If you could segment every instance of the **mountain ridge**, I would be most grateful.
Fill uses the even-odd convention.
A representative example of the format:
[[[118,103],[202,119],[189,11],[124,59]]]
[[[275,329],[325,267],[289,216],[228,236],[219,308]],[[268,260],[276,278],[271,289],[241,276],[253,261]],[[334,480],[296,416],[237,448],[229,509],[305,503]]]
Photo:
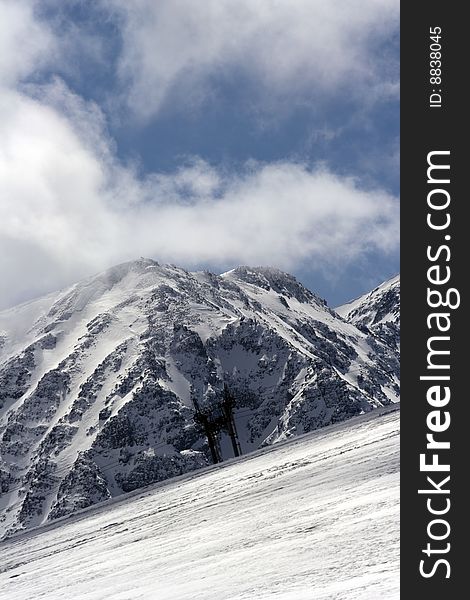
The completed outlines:
[[[399,400],[399,370],[397,350],[373,330],[349,323],[288,273],[265,267],[239,267],[221,275],[204,272],[191,273],[173,265],[162,265],[148,258],[115,266],[57,293],[0,313],[0,334],[4,335],[0,356],[0,522],[5,536],[149,484],[205,466],[211,459],[205,435],[195,418],[195,402],[208,413],[218,409],[227,385],[236,401],[234,417],[243,453]],[[216,437],[222,459],[233,456],[228,433],[222,427]]]
[[[394,346],[399,352],[400,342],[400,276],[396,275],[365,294],[335,309],[337,313],[348,321],[361,328],[369,329],[388,344]]]

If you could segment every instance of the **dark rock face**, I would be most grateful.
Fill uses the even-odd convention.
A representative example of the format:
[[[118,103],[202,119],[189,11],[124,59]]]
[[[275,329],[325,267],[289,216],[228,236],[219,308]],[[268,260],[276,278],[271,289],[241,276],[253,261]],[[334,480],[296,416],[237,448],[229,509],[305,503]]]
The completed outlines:
[[[120,486],[124,492],[129,492],[153,483],[162,481],[203,467],[209,464],[207,459],[203,454],[193,451],[188,451],[175,455],[153,456],[139,456],[136,460],[132,469],[126,473],[122,473],[118,472],[115,477]]]
[[[57,497],[47,518],[51,520],[68,515],[76,511],[90,506],[97,503],[112,498],[108,489],[106,480],[98,467],[89,457],[84,454],[79,454],[70,471],[61,482],[57,493]]]
[[[34,348],[27,348],[24,352],[12,358],[0,367],[0,410],[4,407],[7,402],[11,402],[20,398],[28,390],[28,386],[31,374],[35,366],[34,353]]]
[[[173,266],[162,266],[148,259],[119,266],[81,283],[51,300],[49,308],[39,310],[35,321],[18,340],[2,334],[0,373],[0,492],[5,509],[0,520],[5,535],[66,515],[126,492],[211,464],[211,450],[195,406],[216,421],[220,416],[226,388],[234,400],[233,416],[243,453],[345,419],[399,399],[399,377],[397,287],[373,292],[368,305],[355,306],[354,316],[339,316],[293,277],[274,269],[241,267],[222,276],[206,273],[190,273]],[[216,445],[223,460],[234,455],[227,428],[222,426],[216,432]],[[20,306],[17,319],[24,318]]]

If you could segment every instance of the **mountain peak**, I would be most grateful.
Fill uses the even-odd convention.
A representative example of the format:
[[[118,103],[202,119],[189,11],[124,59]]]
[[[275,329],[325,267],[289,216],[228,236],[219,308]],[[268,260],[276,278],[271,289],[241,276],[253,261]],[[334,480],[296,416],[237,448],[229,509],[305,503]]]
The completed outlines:
[[[0,352],[0,492],[6,512],[1,528],[8,535],[151,483],[191,471],[214,460],[197,410],[219,423],[226,388],[234,400],[233,416],[242,453],[301,434],[398,400],[398,352],[370,330],[345,321],[327,307],[292,276],[275,268],[243,266],[221,276],[194,272],[146,259],[121,264],[80,282],[62,292],[0,314],[1,347]],[[235,456],[228,429],[218,425],[215,446],[223,459]]]
[[[306,288],[292,275],[274,267],[258,267],[240,266],[223,274],[222,277],[253,285],[268,291],[273,291],[289,298],[295,298],[300,302],[308,302],[313,300],[326,306],[326,301],[321,299]]]
[[[344,318],[357,324],[366,325],[366,326],[392,320],[394,321],[399,320],[400,298],[400,276],[399,274],[380,284],[369,292],[335,309],[337,313]]]
[[[399,349],[400,327],[400,276],[396,275],[382,283],[369,292],[350,302],[335,309],[338,314],[346,320],[360,328],[365,328],[373,332],[387,343]]]

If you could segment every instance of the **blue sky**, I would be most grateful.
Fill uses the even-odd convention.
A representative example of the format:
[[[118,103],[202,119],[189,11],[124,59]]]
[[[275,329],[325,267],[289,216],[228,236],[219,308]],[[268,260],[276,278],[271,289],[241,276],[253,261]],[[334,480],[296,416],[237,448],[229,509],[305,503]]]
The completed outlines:
[[[362,293],[399,271],[398,197],[399,193],[399,3],[395,0],[338,0],[326,3],[319,0],[160,0],[69,0],[0,0],[0,205],[0,277],[5,284],[0,308],[51,291],[116,263],[145,255],[192,269],[208,268],[218,273],[240,264],[276,266],[291,272],[334,306]]]

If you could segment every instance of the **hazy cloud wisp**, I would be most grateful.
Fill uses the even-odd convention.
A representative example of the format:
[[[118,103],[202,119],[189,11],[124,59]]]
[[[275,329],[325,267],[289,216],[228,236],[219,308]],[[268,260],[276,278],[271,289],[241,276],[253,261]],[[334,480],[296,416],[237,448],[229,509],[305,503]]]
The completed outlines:
[[[158,112],[170,98],[172,104],[188,106],[191,101],[199,103],[213,92],[212,83],[214,77],[230,78],[232,73],[241,73],[255,88],[259,88],[263,106],[280,102],[315,101],[325,95],[342,93],[368,100],[386,95],[398,96],[398,63],[389,56],[387,62],[381,61],[375,47],[399,29],[399,3],[395,0],[371,0],[326,2],[322,0],[206,0],[202,2],[187,0],[140,0],[130,3],[125,0],[100,0],[119,17],[123,46],[119,64],[124,91],[129,107],[140,117],[147,118]]]

